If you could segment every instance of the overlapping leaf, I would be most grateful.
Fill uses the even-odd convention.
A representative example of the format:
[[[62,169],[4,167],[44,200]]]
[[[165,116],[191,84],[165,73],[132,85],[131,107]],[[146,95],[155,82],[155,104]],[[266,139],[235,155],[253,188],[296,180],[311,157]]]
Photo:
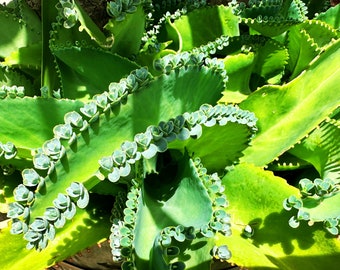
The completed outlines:
[[[18,147],[23,148],[35,148],[40,147],[42,143],[53,136],[53,132],[52,130],[54,126],[63,122],[64,114],[70,111],[79,109],[84,104],[80,101],[62,100],[24,97],[26,98],[18,98],[14,99],[8,98],[0,101],[0,109],[1,113],[0,118],[1,131],[0,140],[5,143],[5,142],[9,141],[13,143]]]
[[[227,188],[225,192],[230,203],[229,211],[232,216],[232,222],[233,232],[232,236],[227,238],[221,237],[218,242],[227,244],[233,254],[232,261],[239,265],[252,269],[304,269],[307,267],[310,269],[318,269],[326,267],[328,269],[336,269],[334,262],[340,257],[340,244],[336,239],[326,236],[327,232],[316,226],[310,227],[306,224],[301,224],[301,228],[295,229],[287,227],[291,214],[282,209],[282,203],[285,198],[293,194],[297,195],[299,190],[287,184],[284,179],[274,176],[271,172],[267,172],[252,165],[246,164],[242,164],[237,166],[222,179]],[[253,235],[246,234],[245,231],[247,224],[253,231]],[[255,212],[249,209],[257,209]]]
[[[241,103],[240,107],[254,112],[258,119],[258,123],[259,131],[252,142],[252,146],[246,149],[242,161],[250,162],[260,166],[267,164],[284,152],[301,139],[338,107],[340,98],[337,88],[338,82],[338,66],[340,54],[340,42],[337,41],[317,59],[313,63],[303,74],[287,84],[280,86],[266,86],[256,91]],[[328,72],[334,69],[333,73]],[[314,74],[318,74],[317,78]]]

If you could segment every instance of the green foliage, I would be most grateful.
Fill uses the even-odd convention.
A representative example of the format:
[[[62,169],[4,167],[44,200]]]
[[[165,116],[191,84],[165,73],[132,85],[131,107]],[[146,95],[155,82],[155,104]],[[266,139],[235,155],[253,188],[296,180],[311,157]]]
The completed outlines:
[[[288,224],[291,214],[283,209],[282,203],[286,196],[298,196],[298,189],[290,185],[283,179],[274,175],[270,172],[250,164],[239,164],[222,179],[223,184],[229,188],[224,192],[227,194],[229,202],[229,212],[232,218],[232,227],[233,229],[231,237],[224,237],[220,236],[218,243],[226,243],[231,251],[241,249],[243,252],[233,253],[231,261],[236,262],[241,266],[245,266],[251,269],[303,269],[307,267],[309,269],[319,269],[319,265],[331,269],[336,269],[333,262],[339,258],[339,245],[338,241],[333,241],[328,237],[326,232],[320,229],[321,226],[309,226],[303,223],[299,229],[289,228]],[[251,227],[253,231],[252,235],[247,234],[247,226]],[[249,211],[250,208],[257,211]],[[234,191],[229,193],[228,189]]]
[[[202,1],[110,1],[103,8],[109,15],[104,27],[97,25],[76,0],[42,1],[41,18],[22,0],[0,7],[1,34],[0,49],[0,211],[7,214],[8,220],[3,222],[1,234],[3,259],[0,264],[3,269],[45,268],[105,238],[109,238],[113,258],[124,269],[212,269],[214,260],[231,262],[250,269],[336,268],[340,254],[339,235],[340,226],[339,197],[340,168],[339,163],[339,65],[340,59],[339,26],[336,18],[340,6],[330,8],[314,1],[232,1],[227,5],[212,5]],[[112,206],[111,219],[106,208]]]

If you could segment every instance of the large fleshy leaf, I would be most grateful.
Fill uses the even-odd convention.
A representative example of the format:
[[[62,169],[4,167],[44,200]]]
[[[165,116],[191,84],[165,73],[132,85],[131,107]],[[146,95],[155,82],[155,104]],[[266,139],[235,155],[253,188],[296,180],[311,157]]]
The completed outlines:
[[[288,52],[289,50],[288,70],[292,73],[290,78],[295,78],[299,74],[308,67],[309,64],[313,59],[316,56],[328,46],[332,41],[332,39],[337,39],[339,36],[337,32],[331,27],[327,24],[320,21],[314,20],[308,20],[303,23],[296,26],[291,27],[288,33]]]
[[[0,23],[2,26],[6,25],[6,27],[1,27],[0,32],[1,37],[0,48],[0,56],[5,57],[9,55],[14,51],[17,51],[19,48],[34,44],[35,43],[39,43],[41,40],[41,33],[39,33],[39,27],[36,29],[40,22],[33,19],[26,23],[18,18],[16,16],[14,12],[4,11],[0,10]],[[32,9],[29,11],[33,13]]]
[[[168,26],[168,31],[166,41],[173,40],[176,46],[173,46],[175,50],[184,51],[188,51],[196,47],[206,44],[210,41],[214,41],[218,37],[222,35],[231,36],[235,36],[239,35],[238,22],[239,24],[238,17],[233,14],[231,9],[225,6],[212,6],[204,8],[197,9],[185,15],[183,15]],[[210,23],[206,23],[208,19]]]
[[[42,33],[41,72],[41,87],[43,86],[47,88],[48,92],[47,95],[52,97],[52,91],[60,88],[60,81],[58,81],[58,74],[56,69],[54,56],[52,54],[50,48],[51,43],[50,42],[50,37],[53,41],[52,35],[52,31],[55,25],[55,19],[58,13],[56,6],[59,1],[57,0],[51,0],[49,1],[45,0],[41,0],[41,7]]]
[[[317,226],[309,227],[306,223],[297,229],[289,228],[288,221],[291,215],[283,209],[282,203],[285,198],[293,194],[298,195],[298,190],[286,183],[284,179],[274,176],[271,172],[267,172],[250,164],[240,164],[227,174],[222,180],[226,188],[225,192],[229,201],[229,212],[232,216],[233,233],[231,237],[220,237],[219,244],[227,244],[233,255],[231,260],[239,265],[252,269],[330,269],[337,269],[337,262],[340,257],[340,243],[336,238],[327,236],[325,231]],[[253,235],[244,233],[249,230],[248,224],[253,230]]]
[[[21,235],[11,235],[8,228],[2,229],[0,236],[0,241],[7,244],[1,244],[0,249],[2,256],[0,263],[0,268],[9,270],[26,269],[43,269],[67,258],[80,250],[84,249],[101,241],[109,235],[110,221],[110,213],[111,209],[108,203],[112,198],[98,196],[94,198],[95,204],[90,204],[86,210],[79,210],[78,214],[74,217],[70,223],[62,229],[57,230],[57,237],[56,241],[50,243],[44,251],[39,252],[27,250]]]
[[[257,36],[249,36],[246,35],[234,38],[230,42],[230,47],[226,48],[225,52],[227,55],[224,60],[226,69],[228,76],[228,80],[226,89],[223,93],[224,97],[219,101],[226,103],[239,103],[245,99],[253,91],[265,84],[279,84],[284,73],[285,65],[287,64],[288,56],[287,49],[274,40],[266,40]],[[251,52],[241,51],[245,43],[251,48]],[[234,50],[237,48],[241,53],[234,54],[236,53],[229,54],[228,49]]]
[[[20,182],[21,178],[18,172],[13,173],[9,175],[4,175],[2,170],[0,177],[0,213],[7,213],[8,211],[8,204],[14,201],[13,191],[16,186],[21,183]]]
[[[36,68],[40,66],[41,56],[38,51],[42,47],[41,38],[41,29],[42,25],[39,16],[28,5],[26,1],[12,1],[11,5],[15,6],[11,13],[11,17],[9,14],[0,16],[2,20],[6,18],[10,19],[18,9],[21,17],[17,22],[15,19],[11,21],[3,22],[6,27],[2,27],[1,31],[3,31],[7,34],[2,33],[2,37],[8,35],[13,37],[10,42],[5,38],[1,40],[1,54],[6,52],[6,48],[8,45],[8,52],[12,52],[10,54],[6,54],[5,65],[20,65],[20,67],[32,68]],[[16,26],[20,26],[17,33],[12,32]]]
[[[298,209],[303,213],[308,213],[308,218],[314,225],[314,222],[322,222],[328,219],[338,219],[340,215],[340,211],[339,207],[340,201],[340,193],[334,193],[333,195],[325,197],[326,198],[321,198],[317,196],[313,196],[302,198],[302,207]],[[291,215],[296,215],[298,211],[294,211],[296,212]],[[301,230],[300,226],[297,230]],[[301,220],[296,220],[300,223]],[[338,235],[338,232],[333,234]],[[337,225],[333,226],[336,227]]]
[[[46,206],[53,206],[53,201],[58,195],[58,193],[64,193],[66,188],[76,179],[85,184],[88,189],[100,181],[94,175],[99,167],[98,161],[104,156],[111,156],[113,149],[119,149],[123,141],[129,141],[133,140],[135,134],[142,132],[151,124],[157,125],[160,121],[175,117],[183,113],[197,110],[203,102],[215,103],[218,99],[223,88],[223,81],[220,75],[210,71],[205,67],[198,68],[192,67],[171,72],[169,75],[162,76],[150,82],[148,86],[128,96],[126,103],[121,106],[117,104],[113,112],[102,113],[97,121],[92,124],[88,129],[77,136],[76,142],[66,147],[66,155],[55,164],[55,172],[47,179],[45,188],[36,194],[36,199],[32,208],[31,219],[43,215]],[[152,106],[146,106],[146,104],[152,104]]]
[[[78,33],[84,30],[85,30],[91,39],[95,41],[99,44],[104,46],[107,42],[106,36],[104,34],[100,29],[93,21],[90,17],[83,9],[81,5],[76,1],[73,3],[75,4],[74,8],[78,15],[78,19],[81,25],[79,28],[79,32],[77,28],[77,31]]]
[[[241,160],[253,163],[260,166],[267,164],[288,149],[307,134],[327,117],[334,110],[338,107],[340,100],[340,93],[337,89],[338,79],[340,72],[339,66],[340,52],[340,41],[337,41],[327,50],[316,59],[309,69],[291,82],[282,86],[265,86],[255,92],[239,105],[240,107],[254,112],[258,120],[258,124],[259,131],[256,136],[252,141],[252,146],[246,149]]]
[[[221,126],[217,124],[212,127],[207,127],[205,125],[202,129],[202,136],[198,139],[192,139],[181,142],[182,141],[177,141],[170,144],[168,148],[175,149],[185,149],[192,155],[201,159],[204,165],[208,170],[210,172],[222,172],[226,166],[230,166],[236,163],[238,159],[242,156],[242,152],[248,145],[251,136],[253,135],[251,129],[245,124],[229,122],[225,125]]]
[[[0,121],[1,128],[0,135],[0,141],[4,143],[8,141],[14,143],[17,147],[32,148],[36,148],[41,146],[43,142],[49,139],[54,135],[52,130],[55,125],[62,123],[65,113],[70,111],[79,109],[83,104],[81,101],[62,100],[38,98],[39,97],[32,98],[26,97],[24,98],[17,98],[13,99],[9,98],[0,101],[0,112],[1,110]]]
[[[126,18],[121,21],[116,21],[115,19],[111,19],[103,28],[107,30],[113,35],[113,45],[111,51],[120,55],[131,58],[136,56],[140,48],[141,42],[141,38],[145,30],[146,17],[143,9],[141,5],[139,5],[136,10],[136,11],[130,14],[126,14]]]
[[[90,98],[94,95],[102,92],[107,89],[108,85],[112,82],[116,82],[123,77],[129,74],[133,69],[137,68],[137,64],[119,56],[98,49],[90,48],[85,48],[74,46],[59,49],[55,48],[52,53],[57,57],[61,78],[64,97],[69,98],[84,99],[86,100]],[[97,59],[94,63],[93,59]],[[120,69],[116,69],[118,65]]]
[[[42,44],[38,43],[40,44],[32,44],[34,45],[19,48],[17,51],[13,51],[10,55],[6,57],[4,62],[3,63],[4,65],[13,67],[24,68],[32,69],[37,70],[40,68],[41,64],[41,54]]]
[[[329,8],[326,12],[322,13],[321,13],[316,17],[317,19],[327,23],[333,27],[335,29],[339,29],[340,27],[340,22],[338,19],[340,15],[340,5],[336,5],[336,6]]]
[[[136,216],[136,221],[134,233],[136,235],[134,244],[137,257],[136,263],[137,269],[158,269],[157,267],[150,268],[150,252],[157,237],[164,227],[182,225],[186,227],[193,226],[196,230],[208,223],[211,218],[212,212],[212,203],[206,190],[197,174],[194,164],[188,157],[184,157],[178,164],[173,164],[164,169],[157,174],[149,175],[144,181],[142,195],[140,198]],[[189,249],[184,251],[189,256],[185,256],[187,261],[186,264],[189,270],[198,263],[190,261],[196,257],[191,258],[193,250]],[[212,247],[209,246],[205,256],[209,266],[211,258],[209,252]],[[201,262],[205,261],[201,258],[197,258]],[[201,245],[205,245],[205,241],[202,241]],[[154,257],[159,256],[154,253]]]
[[[302,29],[303,27],[320,49],[321,48],[326,48],[332,41],[332,39],[336,39],[340,37],[339,32],[333,27],[328,24],[318,20],[307,20],[301,25]]]
[[[340,182],[340,155],[339,151],[340,145],[340,131],[339,127],[340,125],[339,121],[329,120],[324,122],[317,128],[310,133],[309,136],[302,140],[300,144],[295,145],[289,152],[300,158],[309,162],[316,168],[322,178],[328,178],[332,179],[336,183]]]
[[[240,15],[245,23],[251,28],[265,36],[271,36],[269,37],[277,36],[288,30],[291,25],[297,24],[303,21],[307,12],[304,2],[299,0],[294,0],[292,1],[284,1],[254,2],[250,2],[245,5],[242,3],[237,3],[238,7],[240,10]]]
[[[295,26],[290,29],[288,36],[288,47],[289,53],[288,68],[292,74],[291,73],[291,78],[294,78],[304,70],[307,69],[306,68],[313,58],[317,56],[319,52],[319,49],[317,45],[314,41],[310,36],[306,30],[300,26]]]
[[[4,85],[5,86],[9,86],[9,87],[14,85],[19,86],[23,86],[25,90],[25,94],[29,96],[33,96],[34,94],[38,94],[37,88],[36,90],[33,83],[32,85],[32,81],[31,78],[20,71],[13,68],[7,67],[5,66],[0,68],[0,87]]]
[[[253,72],[259,76],[263,80],[268,84],[279,84],[283,75],[285,66],[287,62],[288,58],[288,53],[286,48],[277,42],[273,40],[269,40],[257,49],[256,60]],[[262,84],[258,83],[256,86],[252,85],[252,89],[255,89]],[[253,85],[256,81],[253,77],[252,81]]]
[[[245,99],[251,93],[249,83],[253,69],[255,56],[255,52],[251,52],[247,53],[241,53],[234,55],[228,55],[224,60],[225,66],[228,76],[228,81],[226,85],[227,86],[225,91],[223,91],[223,96],[220,102],[229,103],[239,103]],[[239,78],[242,77],[242,79]]]

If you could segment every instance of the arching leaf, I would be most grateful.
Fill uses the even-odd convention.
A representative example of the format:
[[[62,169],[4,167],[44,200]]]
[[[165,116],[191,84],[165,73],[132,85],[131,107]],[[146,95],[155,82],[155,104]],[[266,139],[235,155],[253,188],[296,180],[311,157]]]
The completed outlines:
[[[303,227],[295,229],[289,227],[288,223],[290,216],[289,212],[283,211],[282,203],[285,198],[293,194],[297,195],[299,190],[289,185],[281,178],[274,176],[272,173],[248,164],[242,164],[237,166],[223,178],[223,182],[226,187],[226,194],[230,203],[229,212],[232,217],[232,223],[233,233],[231,237],[220,237],[219,244],[227,244],[233,255],[231,261],[241,266],[252,269],[293,269],[300,268],[319,269],[325,267],[330,269],[334,269],[333,261],[340,259],[340,245],[336,238],[326,237],[325,232],[320,226],[316,226],[310,227],[306,224],[301,224]],[[244,234],[244,229],[248,224],[254,232],[250,238]]]
[[[294,155],[298,157],[311,163],[317,170],[322,178],[327,178],[331,179],[337,183],[340,182],[340,154],[338,150],[340,147],[340,136],[339,121],[332,120],[328,120],[323,122],[320,126],[312,131],[309,136],[303,139],[300,144],[296,144],[289,152]]]
[[[309,69],[291,82],[282,86],[265,86],[255,92],[242,102],[240,107],[254,112],[258,120],[258,126],[259,130],[256,136],[252,141],[252,146],[246,149],[241,161],[249,162],[261,166],[269,163],[275,158],[287,150],[301,139],[321,122],[338,107],[340,98],[337,88],[338,80],[337,68],[340,55],[340,42],[335,42],[331,47],[322,54],[313,63]],[[317,78],[314,74],[318,74]]]
[[[75,252],[96,244],[106,238],[109,233],[110,223],[110,206],[107,202],[111,200],[106,197],[102,198],[98,197],[92,198],[95,203],[90,204],[86,210],[80,209],[69,224],[62,229],[58,229],[57,233],[59,241],[51,242],[46,249],[40,252],[33,252],[25,248],[26,244],[22,239],[22,235],[15,235],[11,234],[9,228],[1,229],[0,240],[7,245],[1,245],[0,249],[3,255],[0,264],[1,268],[8,269],[38,268],[41,269],[50,266],[67,258]],[[21,254],[20,260],[19,261],[16,254]],[[9,248],[13,252],[7,252]],[[91,232],[96,231],[96,233]]]
[[[136,265],[138,268],[149,269],[150,265],[150,253],[157,236],[164,227],[182,225],[186,227],[192,226],[197,229],[201,226],[208,223],[212,214],[212,203],[204,187],[195,170],[194,164],[186,156],[178,165],[170,166],[159,172],[159,175],[150,175],[144,181],[142,193],[137,210],[136,222],[134,231],[136,236],[134,244],[137,258]],[[185,252],[190,255],[190,249]],[[210,260],[209,253],[207,260]]]
[[[147,127],[153,124],[157,125],[160,121],[174,117],[187,111],[194,111],[204,102],[213,103],[217,101],[223,88],[223,80],[219,73],[213,72],[203,66],[199,68],[195,67],[181,68],[172,72],[168,75],[161,76],[128,97],[126,103],[122,105],[117,103],[112,111],[102,112],[94,122],[84,131],[79,131],[73,142],[65,142],[65,152],[64,156],[59,157],[54,165],[53,173],[46,177],[45,186],[36,195],[35,202],[32,208],[31,219],[43,215],[47,205],[52,206],[55,199],[59,193],[65,193],[65,189],[76,179],[90,189],[100,181],[94,176],[99,167],[98,161],[104,156],[111,156],[113,149],[119,149],[122,143],[133,139],[136,133],[144,132]],[[71,120],[73,125],[86,125],[78,113],[72,112],[64,118]],[[145,104],[152,104],[152,106],[145,106]],[[210,92],[213,86],[214,92]]]
[[[69,98],[74,98],[87,100],[95,94],[103,92],[111,82],[117,82],[123,77],[129,74],[134,69],[138,66],[133,62],[119,56],[98,49],[90,48],[85,48],[74,46],[59,49],[54,49],[53,54],[58,58],[57,62],[59,67],[62,85],[62,89],[64,97]],[[120,68],[116,69],[118,65]],[[97,59],[95,62],[92,60]]]
[[[13,12],[11,13],[7,11],[2,11],[1,9],[0,14],[0,25],[6,25],[6,27],[2,27],[0,31],[1,38],[0,49],[0,56],[5,57],[9,55],[14,51],[17,51],[19,48],[34,44],[35,43],[39,43],[41,40],[41,33],[38,32],[37,29],[32,30],[31,27],[36,27],[35,22],[26,22],[19,19]]]
[[[13,99],[9,98],[0,101],[0,109],[1,113],[0,118],[1,132],[0,137],[0,141],[5,143],[5,142],[9,141],[13,143],[18,147],[31,148],[36,148],[41,146],[43,142],[49,139],[54,135],[52,130],[55,125],[62,123],[65,113],[70,111],[79,109],[83,104],[82,102],[78,101],[65,100],[47,99],[35,97],[35,98],[26,97],[24,98],[17,98]]]
[[[235,36],[239,35],[238,22],[238,17],[233,14],[231,8],[224,6],[209,6],[211,7],[202,8],[194,10],[180,17],[172,23],[169,23],[166,38],[161,35],[165,42],[171,40],[179,47],[173,49],[180,51],[188,51],[200,46],[206,44],[210,41],[214,41],[218,37],[222,35],[231,36]],[[207,20],[209,20],[209,24],[207,24]]]

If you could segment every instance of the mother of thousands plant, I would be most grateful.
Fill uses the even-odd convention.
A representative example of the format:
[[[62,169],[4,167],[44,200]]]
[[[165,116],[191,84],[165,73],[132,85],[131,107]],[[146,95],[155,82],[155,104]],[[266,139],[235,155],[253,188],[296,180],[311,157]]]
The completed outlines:
[[[328,1],[272,0],[226,1],[223,6],[200,0],[161,1],[157,0],[125,0],[107,1],[107,19],[103,27],[85,11],[81,0],[42,0],[39,13],[30,7],[31,1],[14,0],[0,7],[0,166],[0,210],[9,218],[1,223],[1,269],[43,269],[104,239],[109,239],[114,261],[121,263],[122,269],[211,269],[215,260],[225,261],[252,269],[337,269],[340,256],[340,156],[339,83],[340,73],[339,6],[331,6]]]

